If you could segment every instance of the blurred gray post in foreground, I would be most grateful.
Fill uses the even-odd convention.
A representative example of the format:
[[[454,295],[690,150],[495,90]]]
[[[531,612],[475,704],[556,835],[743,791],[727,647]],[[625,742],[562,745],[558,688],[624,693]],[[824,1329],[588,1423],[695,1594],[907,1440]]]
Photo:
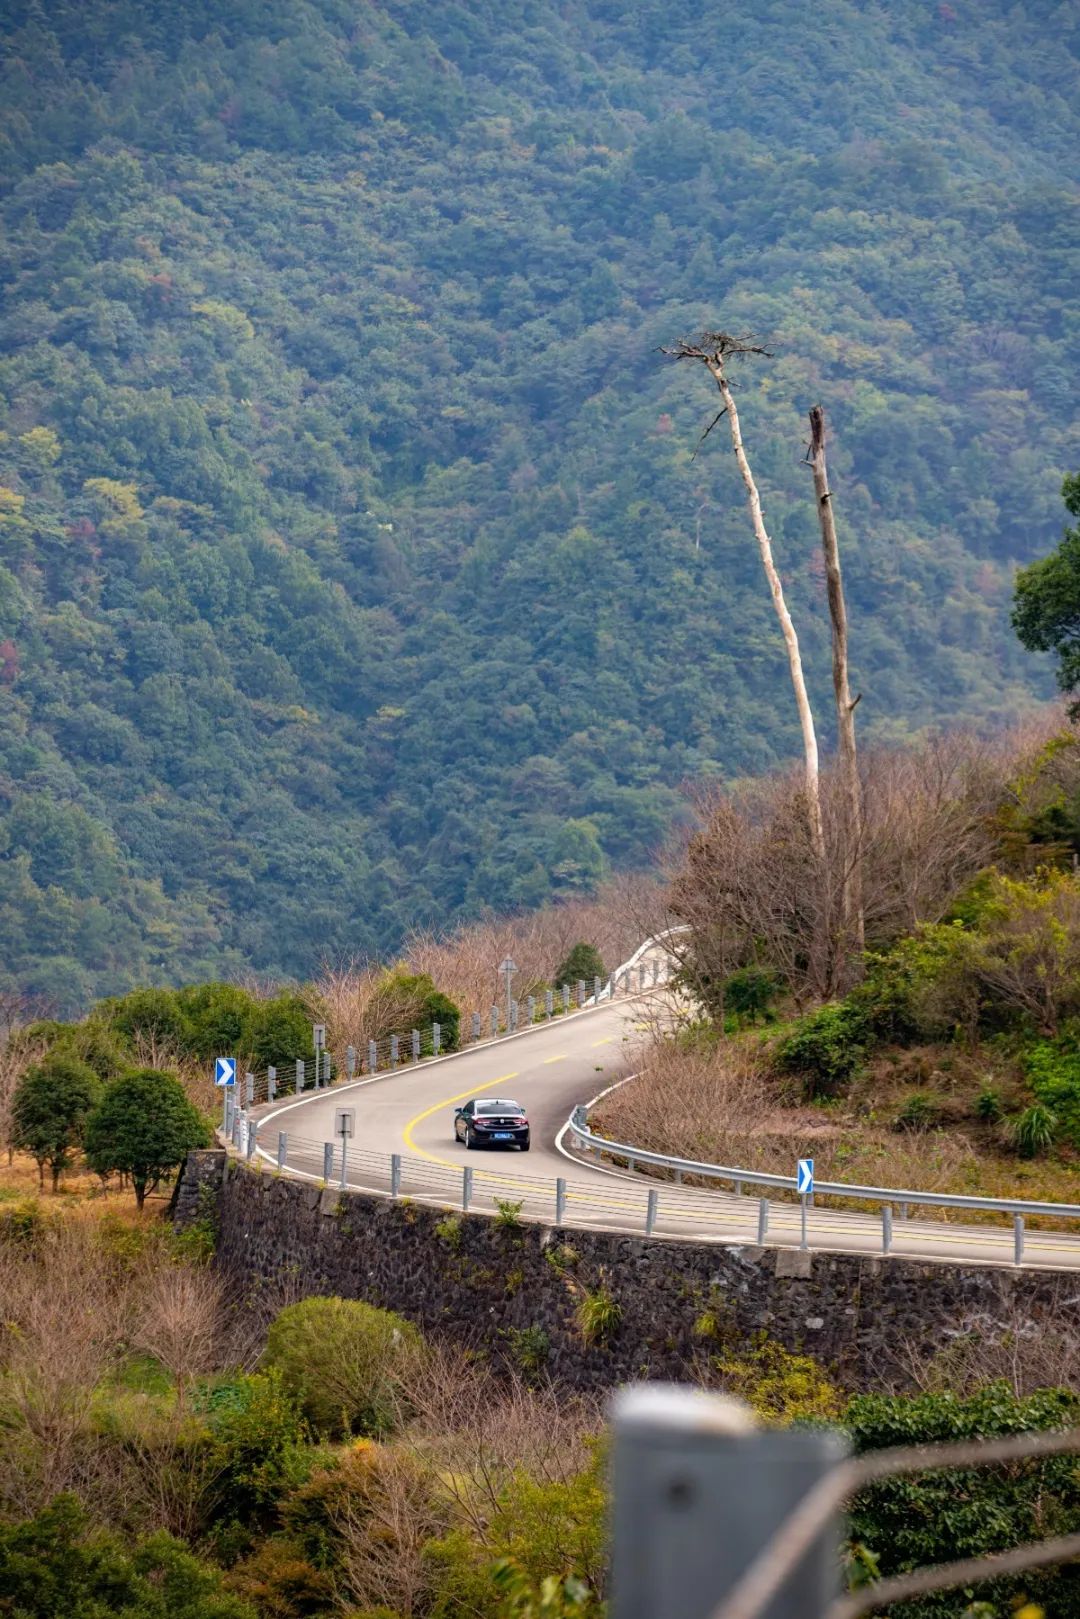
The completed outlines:
[[[738,1400],[666,1384],[637,1384],[620,1391],[614,1399],[612,1598],[611,1619],[712,1619],[742,1574],[812,1487],[845,1457],[844,1446],[835,1433],[756,1428],[752,1412]],[[837,1514],[756,1619],[820,1619],[838,1593],[840,1522]]]

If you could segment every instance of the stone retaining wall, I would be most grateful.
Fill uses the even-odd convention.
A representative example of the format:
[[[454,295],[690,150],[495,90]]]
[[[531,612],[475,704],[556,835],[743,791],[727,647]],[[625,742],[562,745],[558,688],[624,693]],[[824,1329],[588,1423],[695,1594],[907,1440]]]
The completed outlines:
[[[949,1335],[978,1326],[1056,1321],[1080,1329],[1080,1278],[1070,1274],[971,1268],[890,1259],[800,1254],[789,1250],[697,1244],[528,1225],[507,1231],[486,1217],[445,1214],[421,1205],[317,1187],[244,1164],[222,1152],[193,1153],[177,1194],[176,1220],[192,1219],[215,1188],[219,1230],[216,1262],[244,1290],[269,1284],[287,1295],[333,1292],[397,1310],[427,1331],[518,1357],[548,1339],[547,1369],[568,1386],[600,1389],[637,1376],[679,1378],[717,1342],[708,1325],[743,1342],[761,1329],[793,1350],[804,1347],[858,1387],[872,1387],[894,1371],[905,1340],[943,1346]],[[617,1302],[622,1315],[607,1339],[586,1345],[578,1319],[582,1299],[602,1288]]]

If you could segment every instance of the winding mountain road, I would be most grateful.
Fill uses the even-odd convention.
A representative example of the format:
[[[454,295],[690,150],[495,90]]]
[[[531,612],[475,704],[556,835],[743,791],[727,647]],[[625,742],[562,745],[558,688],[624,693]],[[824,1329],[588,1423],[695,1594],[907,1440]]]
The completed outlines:
[[[255,1108],[250,1116],[258,1125],[255,1158],[277,1165],[280,1133],[285,1135],[285,1172],[323,1182],[325,1143],[335,1142],[332,1183],[341,1181],[341,1136],[334,1136],[339,1109],[352,1110],[354,1132],[347,1145],[345,1181],[350,1188],[461,1208],[469,1168],[468,1207],[476,1212],[495,1213],[499,1202],[521,1204],[520,1217],[556,1224],[556,1181],[564,1181],[563,1225],[643,1234],[650,1183],[658,1188],[653,1231],[659,1237],[750,1246],[757,1243],[758,1198],[657,1182],[592,1161],[571,1149],[567,1121],[572,1109],[633,1072],[644,1034],[649,996],[613,1001],[458,1053]],[[895,1219],[891,1252],[896,1257],[962,1264],[1013,1265],[1013,1232],[1007,1224],[966,1224],[950,1219]],[[532,1150],[468,1150],[454,1138],[453,1111],[471,1097],[506,1096],[525,1104],[532,1125]],[[807,1237],[811,1252],[881,1254],[880,1216],[818,1207],[809,1210]],[[1080,1234],[1027,1230],[1023,1263],[1030,1268],[1080,1270]],[[768,1211],[767,1245],[795,1249],[801,1244],[800,1210],[793,1202],[771,1201]],[[398,1155],[396,1188],[391,1155]]]

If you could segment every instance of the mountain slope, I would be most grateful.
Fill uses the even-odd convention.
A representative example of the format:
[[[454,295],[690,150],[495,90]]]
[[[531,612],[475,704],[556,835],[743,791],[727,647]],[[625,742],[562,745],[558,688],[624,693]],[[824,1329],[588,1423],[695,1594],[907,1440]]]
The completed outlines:
[[[656,346],[706,321],[771,334],[777,358],[744,372],[741,413],[824,720],[829,702],[827,632],[803,445],[806,407],[827,406],[864,726],[888,738],[939,720],[997,721],[1048,688],[1006,628],[1010,570],[1057,538],[1060,476],[1080,463],[1072,400],[1080,347],[1077,14],[1067,5],[848,5],[741,4],[385,5],[295,0],[232,6],[116,0],[111,4],[10,4],[0,83],[3,232],[0,260],[0,923],[6,979],[71,1008],[126,983],[240,969],[305,974],[325,955],[391,947],[411,923],[521,904],[589,886],[606,863],[641,863],[679,806],[683,778],[760,769],[798,747],[783,662],[730,458],[719,432],[690,460],[713,403],[702,381],[662,363]]]

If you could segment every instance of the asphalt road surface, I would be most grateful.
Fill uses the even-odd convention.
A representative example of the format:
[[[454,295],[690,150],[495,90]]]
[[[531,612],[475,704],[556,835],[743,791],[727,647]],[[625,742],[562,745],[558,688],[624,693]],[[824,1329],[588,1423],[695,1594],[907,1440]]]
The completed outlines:
[[[656,1189],[655,1236],[740,1245],[757,1243],[759,1198],[653,1181],[593,1161],[574,1149],[566,1123],[572,1109],[634,1072],[653,1000],[649,996],[610,1002],[453,1055],[255,1108],[250,1115],[258,1124],[256,1159],[277,1164],[279,1133],[286,1135],[286,1171],[321,1183],[324,1179],[324,1143],[334,1143],[332,1183],[341,1182],[342,1137],[336,1133],[340,1109],[352,1112],[352,1134],[346,1141],[345,1182],[351,1187],[387,1195],[392,1189],[391,1155],[400,1155],[398,1195],[447,1206],[494,1214],[499,1202],[521,1205],[520,1218],[555,1224],[557,1178],[565,1181],[564,1225],[644,1233],[650,1184]],[[1014,1254],[1011,1223],[964,1224],[956,1210],[947,1218],[899,1219],[894,1212],[892,1255],[940,1262],[1013,1265]],[[468,1149],[454,1138],[454,1110],[466,1100],[486,1096],[512,1098],[526,1106],[531,1125],[531,1149]],[[807,1212],[807,1239],[810,1250],[850,1253],[881,1253],[881,1215],[816,1207]],[[1055,1269],[1080,1268],[1080,1234],[1029,1228],[1023,1249],[1025,1266]],[[770,1246],[800,1247],[801,1211],[794,1202],[770,1201],[766,1241]]]

